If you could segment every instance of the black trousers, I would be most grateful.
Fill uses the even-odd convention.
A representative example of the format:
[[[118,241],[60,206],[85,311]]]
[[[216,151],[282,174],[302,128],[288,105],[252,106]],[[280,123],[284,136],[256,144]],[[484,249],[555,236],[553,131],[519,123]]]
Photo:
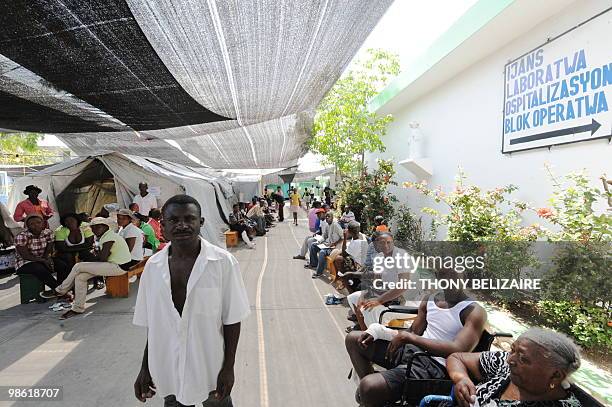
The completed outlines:
[[[282,202],[278,202],[278,221],[280,222],[284,221],[284,201]]]
[[[19,268],[16,272],[18,274],[28,274],[32,275],[38,279],[51,289],[54,289],[61,284],[70,272],[70,269],[64,261],[56,258],[52,258],[54,266],[54,270],[57,274],[57,280],[52,274],[52,273],[47,266],[39,262],[30,262]]]

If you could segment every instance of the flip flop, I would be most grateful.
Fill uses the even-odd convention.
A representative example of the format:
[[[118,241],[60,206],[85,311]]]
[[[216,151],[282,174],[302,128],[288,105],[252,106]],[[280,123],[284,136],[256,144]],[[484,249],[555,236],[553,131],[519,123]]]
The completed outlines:
[[[71,318],[75,316],[81,315],[81,313],[78,313],[72,310],[68,310],[67,312],[61,315],[59,319],[61,320],[65,320]]]

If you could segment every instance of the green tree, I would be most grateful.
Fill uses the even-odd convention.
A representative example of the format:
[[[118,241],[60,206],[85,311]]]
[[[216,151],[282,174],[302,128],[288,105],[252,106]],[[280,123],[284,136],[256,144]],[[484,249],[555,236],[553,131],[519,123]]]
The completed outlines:
[[[386,134],[387,125],[393,120],[392,115],[380,116],[367,110],[367,102],[383,89],[390,80],[398,74],[400,69],[398,55],[380,49],[368,49],[365,58],[358,61],[355,66],[347,72],[338,80],[318,106],[313,127],[313,136],[309,141],[311,151],[322,155],[326,163],[334,165],[341,175],[353,173],[363,167],[364,153],[369,152],[382,152],[386,148],[380,138]]]
[[[40,149],[38,142],[42,140],[43,135],[36,133],[6,133],[0,132],[0,163],[6,164],[29,165],[33,165],[44,164],[52,162],[54,157],[51,152]]]

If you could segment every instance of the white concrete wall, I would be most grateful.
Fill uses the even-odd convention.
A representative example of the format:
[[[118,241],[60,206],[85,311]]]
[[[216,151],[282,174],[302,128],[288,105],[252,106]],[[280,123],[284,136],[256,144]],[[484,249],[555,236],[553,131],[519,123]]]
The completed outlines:
[[[385,153],[368,156],[368,164],[373,167],[376,158],[392,158],[396,163],[408,157],[409,122],[415,121],[420,124],[424,144],[424,155],[433,161],[434,175],[426,181],[433,187],[441,185],[445,191],[451,190],[459,165],[464,169],[470,183],[489,188],[510,184],[517,184],[521,188],[512,195],[516,198],[527,201],[537,207],[546,206],[552,190],[544,165],[548,162],[558,176],[585,168],[597,186],[603,187],[598,178],[604,171],[612,178],[612,147],[606,139],[560,146],[505,155],[501,153],[502,131],[502,108],[504,93],[504,67],[507,62],[543,44],[547,38],[555,36],[609,7],[608,1],[592,0],[578,0],[571,6],[506,46],[475,64],[452,79],[399,111],[393,113],[395,120],[390,126],[384,140],[387,148]],[[415,175],[396,164],[398,187],[392,188],[401,200],[420,213],[421,206],[435,206],[432,201],[411,190],[400,187],[403,181],[417,181]],[[542,220],[528,214],[525,218],[526,223],[536,222],[543,224]]]

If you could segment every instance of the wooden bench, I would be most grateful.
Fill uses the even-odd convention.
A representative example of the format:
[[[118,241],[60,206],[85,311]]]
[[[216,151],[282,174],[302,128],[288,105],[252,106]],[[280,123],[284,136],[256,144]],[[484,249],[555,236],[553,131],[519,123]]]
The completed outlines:
[[[337,277],[337,271],[334,262],[329,255],[325,257],[326,261],[326,269],[330,275],[331,279],[331,283],[332,282],[336,281]]]
[[[237,246],[238,242],[238,232],[236,231],[228,230],[224,232],[226,243],[226,247],[228,248]]]
[[[117,297],[129,297],[129,281],[131,277],[135,276],[140,277],[144,270],[145,265],[149,257],[146,257],[141,261],[133,266],[124,274],[116,276],[106,276],[106,295],[114,298]]]

